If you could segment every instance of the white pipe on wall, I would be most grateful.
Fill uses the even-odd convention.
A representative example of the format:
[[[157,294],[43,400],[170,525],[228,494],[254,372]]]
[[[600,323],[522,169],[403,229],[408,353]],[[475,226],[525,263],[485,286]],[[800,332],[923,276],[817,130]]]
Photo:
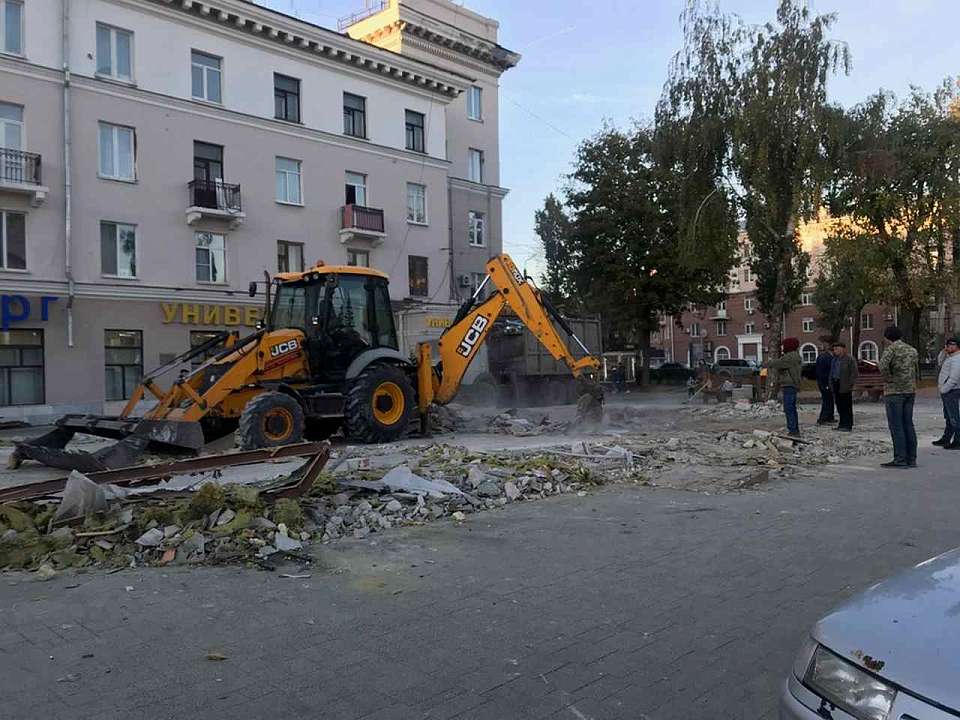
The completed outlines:
[[[72,271],[72,204],[71,147],[70,62],[70,0],[62,0],[62,59],[64,76],[63,93],[64,172],[65,238],[65,276],[68,287],[67,312],[67,344],[70,349],[74,346],[73,317],[73,303],[75,295],[75,289]]]

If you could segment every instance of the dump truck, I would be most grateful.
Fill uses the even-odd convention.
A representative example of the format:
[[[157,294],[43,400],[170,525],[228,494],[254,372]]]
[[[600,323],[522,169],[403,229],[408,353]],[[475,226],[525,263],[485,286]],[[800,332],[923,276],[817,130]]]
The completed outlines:
[[[244,449],[282,446],[306,439],[323,439],[340,430],[352,441],[368,443],[392,442],[405,436],[417,419],[425,432],[430,404],[448,404],[456,396],[466,372],[499,317],[507,309],[584,387],[583,397],[602,404],[602,395],[593,391],[587,380],[601,365],[529,277],[522,275],[508,255],[498,255],[486,263],[486,276],[474,295],[465,302],[436,344],[439,361],[435,363],[430,342],[419,344],[414,359],[400,352],[386,274],[371,268],[319,264],[303,272],[283,273],[250,284],[252,298],[265,285],[265,320],[257,331],[243,338],[230,334],[191,349],[143,378],[119,416],[64,415],[51,432],[16,445],[9,462],[15,468],[27,458],[55,467],[91,472],[131,465],[144,451],[196,454],[211,440],[236,431],[238,445]],[[70,450],[67,445],[77,432],[118,440],[114,445],[89,453]],[[133,417],[135,407],[150,396],[157,404],[142,417]],[[166,390],[159,385],[158,378],[179,368],[179,375]],[[581,351],[576,358],[556,329],[563,329]],[[186,371],[183,364],[213,354],[195,369]],[[488,297],[481,299],[488,285],[493,285]]]

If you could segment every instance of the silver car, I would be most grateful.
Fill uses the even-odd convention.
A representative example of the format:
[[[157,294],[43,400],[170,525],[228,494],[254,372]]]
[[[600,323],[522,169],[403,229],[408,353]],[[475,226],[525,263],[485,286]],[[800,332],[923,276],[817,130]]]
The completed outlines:
[[[960,715],[960,547],[920,564],[857,595],[818,622],[801,649],[781,696],[780,720],[956,720]]]

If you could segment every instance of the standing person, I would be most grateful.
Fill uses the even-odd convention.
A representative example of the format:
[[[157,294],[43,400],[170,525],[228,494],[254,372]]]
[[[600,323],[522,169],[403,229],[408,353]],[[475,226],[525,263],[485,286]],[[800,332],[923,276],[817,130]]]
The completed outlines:
[[[913,415],[918,367],[918,351],[902,340],[902,332],[897,326],[888,326],[884,332],[884,337],[891,343],[885,350],[879,362],[879,368],[884,380],[884,399],[888,424],[894,447],[894,460],[882,464],[883,467],[899,468],[916,467],[917,441],[913,419]]]
[[[817,423],[819,425],[834,424],[834,398],[831,380],[831,369],[834,357],[829,346],[825,343],[821,345],[820,352],[816,360],[815,368],[817,385],[821,396],[821,408]]]
[[[616,388],[618,393],[624,393],[626,390],[626,369],[625,365],[622,361],[617,364],[616,379]]]
[[[789,435],[793,437],[800,437],[797,404],[797,396],[800,385],[802,360],[798,351],[800,342],[795,338],[785,338],[782,344],[782,356],[778,359],[765,362],[764,367],[777,371],[777,383],[782,390],[783,396],[783,406]]]
[[[943,447],[947,449],[960,449],[960,353],[957,338],[951,337],[945,342],[945,357],[938,376],[938,388],[942,401],[948,429],[945,433]]]
[[[951,421],[947,409],[947,404],[943,402],[943,410],[945,425],[942,437],[936,440],[931,443],[936,446],[943,446],[949,443],[953,437],[955,439],[955,433],[960,432],[960,428],[954,430],[951,425]],[[939,374],[948,356],[947,348],[945,342],[945,347],[939,352],[936,360],[937,370]]]
[[[831,378],[833,395],[835,399],[839,420],[837,430],[845,432],[853,431],[853,390],[858,374],[857,363],[848,353],[845,343],[836,341],[833,345],[833,360],[831,366]]]

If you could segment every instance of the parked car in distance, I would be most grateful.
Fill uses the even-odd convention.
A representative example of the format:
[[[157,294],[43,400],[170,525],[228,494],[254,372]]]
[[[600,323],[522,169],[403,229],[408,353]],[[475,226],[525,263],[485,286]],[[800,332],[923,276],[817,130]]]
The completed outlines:
[[[759,373],[759,368],[758,364],[750,360],[742,359],[727,359],[719,360],[710,367],[710,372],[723,379],[729,379],[733,382],[740,383],[748,383],[752,382],[753,376]]]
[[[781,694],[779,720],[952,720],[960,716],[960,622],[956,619],[960,589],[960,548],[956,548],[880,583],[855,596],[816,623],[799,652]]]
[[[858,370],[860,375],[876,375],[880,373],[878,364],[873,362],[860,359],[858,362]],[[806,379],[816,381],[816,367],[815,363],[806,363],[802,365],[801,376]]]
[[[673,362],[669,362],[661,364],[658,368],[650,370],[650,379],[651,383],[681,385],[686,383],[688,379],[695,376],[695,371],[679,363]]]

